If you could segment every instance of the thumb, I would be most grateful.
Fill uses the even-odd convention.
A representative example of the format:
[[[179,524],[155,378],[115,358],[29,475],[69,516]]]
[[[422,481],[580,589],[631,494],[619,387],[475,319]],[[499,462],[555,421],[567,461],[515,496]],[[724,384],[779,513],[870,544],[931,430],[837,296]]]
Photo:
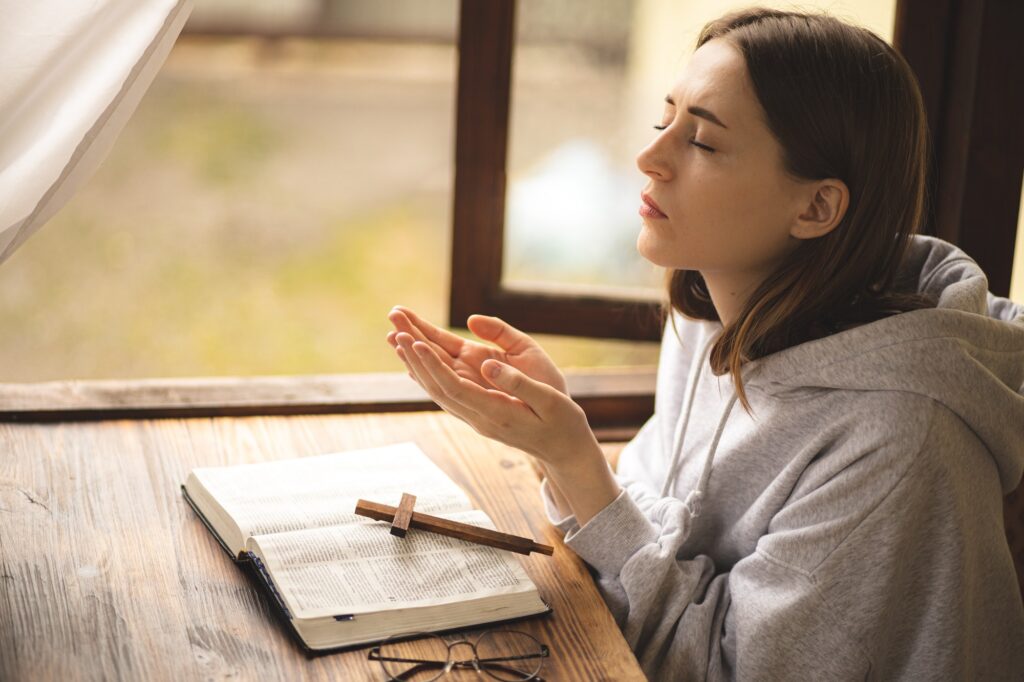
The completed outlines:
[[[532,379],[513,367],[509,365],[493,359],[488,359],[481,366],[481,371],[485,378],[497,388],[519,399],[534,411],[541,418],[553,409],[557,400],[566,399],[563,394],[549,385]]]
[[[495,343],[508,353],[518,354],[537,345],[531,337],[497,317],[481,315],[472,315],[467,320],[467,326],[478,338]]]

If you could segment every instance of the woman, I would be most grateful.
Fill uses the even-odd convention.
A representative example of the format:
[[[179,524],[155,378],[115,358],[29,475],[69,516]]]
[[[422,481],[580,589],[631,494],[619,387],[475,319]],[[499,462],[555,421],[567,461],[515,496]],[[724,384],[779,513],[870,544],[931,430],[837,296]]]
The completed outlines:
[[[392,311],[389,341],[412,375],[442,407],[482,433],[533,454],[546,474],[542,488],[550,519],[566,532],[565,542],[593,568],[603,595],[645,671],[653,679],[1018,679],[1024,667],[1024,610],[1002,528],[1002,495],[1018,486],[1024,464],[1024,309],[987,294],[986,278],[966,255],[943,241],[912,235],[925,209],[926,125],[920,93],[905,60],[873,33],[821,16],[752,8],[725,16],[703,28],[695,54],[668,96],[658,134],[636,161],[649,180],[642,197],[638,251],[669,272],[670,317],[662,343],[655,414],[622,453],[616,474],[610,470],[580,408],[569,399],[562,375],[532,339],[495,318],[472,316],[470,331],[501,349],[459,339],[400,307]]]

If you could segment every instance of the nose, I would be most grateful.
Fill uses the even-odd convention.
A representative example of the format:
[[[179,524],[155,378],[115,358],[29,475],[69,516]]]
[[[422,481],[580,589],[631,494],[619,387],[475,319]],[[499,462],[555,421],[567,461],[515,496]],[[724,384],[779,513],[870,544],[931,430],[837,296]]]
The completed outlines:
[[[671,163],[667,151],[666,131],[661,131],[651,143],[639,152],[636,158],[636,163],[639,170],[650,178],[663,181],[669,180],[671,176]]]

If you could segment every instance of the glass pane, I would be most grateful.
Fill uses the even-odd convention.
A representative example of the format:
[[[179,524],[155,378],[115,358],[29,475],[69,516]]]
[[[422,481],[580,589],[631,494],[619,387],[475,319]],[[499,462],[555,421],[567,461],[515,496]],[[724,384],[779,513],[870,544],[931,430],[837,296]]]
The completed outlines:
[[[291,0],[281,3],[210,0],[197,6],[182,37],[102,167],[57,216],[0,267],[0,382],[188,376],[219,376],[402,371],[401,365],[385,342],[387,310],[403,303],[439,324],[447,319],[455,104],[457,0],[397,0],[323,3],[319,0]],[[561,367],[654,363],[656,348],[649,344],[540,337]],[[262,39],[262,33],[328,34],[330,39]]]
[[[444,25],[428,36],[405,20],[398,3],[346,2],[364,7],[363,24],[377,26],[373,41],[354,38],[313,40],[184,35],[100,170],[67,206],[0,269],[0,382],[64,379],[398,371],[403,369],[385,342],[387,310],[399,302],[442,321],[447,309],[456,56],[457,1],[429,3]],[[249,18],[245,2],[209,2],[223,7],[204,16],[222,32]],[[317,2],[284,2],[273,11],[288,14],[285,26],[298,26]]]
[[[506,216],[505,282],[519,285],[534,281],[661,289],[662,275],[636,253],[635,242],[640,223],[637,211],[645,178],[635,167],[635,154],[648,143],[663,112],[663,98],[692,51],[701,26],[731,9],[748,6],[749,2],[714,0],[621,0],[601,3],[585,0],[519,0],[510,119],[509,177]],[[866,26],[888,41],[892,38],[896,0],[823,0],[799,3],[795,9],[823,9],[840,18]],[[763,2],[765,6],[794,7],[788,3]]]

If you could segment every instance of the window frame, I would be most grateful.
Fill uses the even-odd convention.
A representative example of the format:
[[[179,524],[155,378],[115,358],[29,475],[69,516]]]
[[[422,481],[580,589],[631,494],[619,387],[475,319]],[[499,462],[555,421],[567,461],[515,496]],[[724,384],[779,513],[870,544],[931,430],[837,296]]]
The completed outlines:
[[[580,287],[512,288],[502,284],[508,128],[516,1],[512,0],[465,0],[461,1],[458,41],[459,54],[451,279],[449,325],[465,329],[466,317],[477,312],[495,315],[530,333],[553,333],[587,337],[659,341],[663,322],[659,302],[624,293],[617,296],[598,290],[581,292]]]

